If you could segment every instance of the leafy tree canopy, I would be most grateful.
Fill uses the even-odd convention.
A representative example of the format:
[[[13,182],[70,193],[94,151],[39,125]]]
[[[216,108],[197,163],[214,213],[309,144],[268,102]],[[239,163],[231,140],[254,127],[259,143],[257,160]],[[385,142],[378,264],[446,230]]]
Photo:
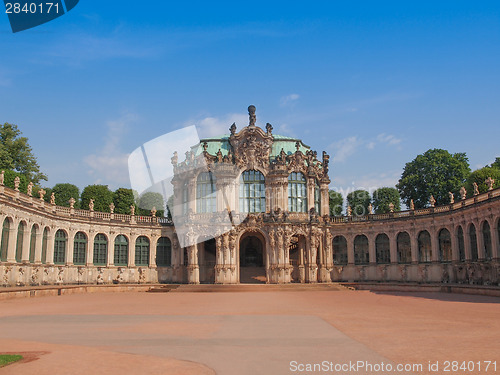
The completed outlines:
[[[26,177],[27,180],[37,184],[42,180],[47,180],[47,176],[40,172],[39,166],[26,137],[21,137],[21,132],[16,125],[7,123],[2,124],[4,125],[0,125],[0,169],[11,170],[19,173]]]
[[[347,195],[347,201],[352,210],[353,215],[360,216],[367,215],[369,211],[368,207],[371,202],[371,198],[369,192],[365,190],[357,190],[352,192]]]
[[[4,185],[12,189],[16,188],[15,187],[14,181],[16,177],[20,177],[20,181],[19,190],[22,192],[26,193],[27,189],[28,181],[26,177],[20,173],[12,171],[13,170],[4,170]]]
[[[487,184],[484,181],[490,177],[495,180],[493,187],[494,188],[500,187],[500,168],[488,167],[489,166],[473,171],[469,176],[466,184],[467,196],[469,197],[473,196],[473,183],[475,182],[478,186],[479,192],[483,193],[487,192],[488,188]]]
[[[70,207],[69,199],[74,198],[76,200],[74,207],[79,209],[80,192],[78,187],[72,184],[66,183],[60,183],[55,185],[52,189],[52,191],[55,195],[55,199],[56,205],[67,207]],[[50,201],[50,193],[46,196]]]
[[[402,199],[408,207],[412,198],[416,208],[422,208],[427,206],[430,196],[433,195],[436,200],[436,205],[444,205],[449,203],[449,191],[458,196],[460,188],[464,185],[470,172],[469,163],[465,153],[460,153],[450,154],[448,151],[440,149],[430,149],[423,154],[419,155],[412,161],[406,164],[401,177],[397,185],[399,191]]]
[[[496,157],[495,161],[491,164],[492,169],[493,168],[500,169],[500,157]]]
[[[94,199],[94,210],[101,212],[110,212],[109,206],[113,201],[113,192],[109,190],[108,185],[89,185],[83,189],[81,196],[81,205],[82,209],[88,209],[89,207],[90,199]]]
[[[133,204],[135,207],[135,200],[134,193],[132,189],[122,188],[118,188],[113,194],[113,202],[115,206],[114,212],[120,214],[130,214],[131,212],[130,208]]]
[[[342,214],[343,204],[344,202],[342,194],[333,190],[329,190],[329,210],[330,216],[339,216]]]
[[[141,195],[138,200],[138,204],[139,208],[138,210],[139,215],[146,216],[151,215],[151,211],[154,206],[157,211],[157,216],[164,217],[164,201],[162,193],[152,192],[146,192]]]
[[[376,214],[386,213],[390,212],[389,204],[391,203],[394,204],[394,211],[401,211],[400,197],[399,193],[397,189],[392,187],[383,187],[378,189],[373,192],[373,206]]]

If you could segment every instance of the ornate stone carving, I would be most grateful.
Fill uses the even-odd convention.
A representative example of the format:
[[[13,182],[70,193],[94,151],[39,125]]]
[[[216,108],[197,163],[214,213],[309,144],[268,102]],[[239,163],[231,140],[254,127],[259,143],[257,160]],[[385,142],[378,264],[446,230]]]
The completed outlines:
[[[114,203],[112,203],[109,205],[110,213],[113,214],[114,212],[115,207]]]
[[[451,192],[447,193],[449,194],[450,204],[453,204],[455,202],[454,198],[454,194]]]
[[[16,176],[14,180],[14,189],[15,191],[19,191],[20,181],[20,177],[18,176]]]
[[[414,201],[412,198],[410,201],[410,210],[414,211],[415,210]]]
[[[90,199],[89,204],[89,209],[90,211],[94,211],[94,199]]]
[[[40,200],[44,201],[42,200],[44,200],[44,196],[46,193],[47,192],[43,189],[40,189],[38,192]]]
[[[51,193],[50,202],[51,205],[55,205],[55,193]]]
[[[430,208],[431,207],[435,207],[436,201],[434,197],[433,196],[432,194],[429,199]]]
[[[27,195],[31,197],[32,195],[32,191],[34,186],[33,182],[30,181],[30,182],[27,187]]]
[[[467,191],[466,190],[464,186],[462,186],[460,190],[460,192],[461,200],[465,200],[466,198]]]
[[[254,105],[250,105],[248,108],[249,118],[249,126],[251,127],[255,127],[256,123],[256,108]]]
[[[490,177],[489,177],[485,180],[485,184],[486,184],[488,188],[488,192],[489,191],[493,190],[493,187],[495,183],[495,180]]]
[[[133,216],[135,215],[135,205],[131,205],[130,208],[130,215]]]
[[[479,191],[478,186],[476,182],[473,182],[473,187],[474,191],[473,195],[475,196],[479,195]]]

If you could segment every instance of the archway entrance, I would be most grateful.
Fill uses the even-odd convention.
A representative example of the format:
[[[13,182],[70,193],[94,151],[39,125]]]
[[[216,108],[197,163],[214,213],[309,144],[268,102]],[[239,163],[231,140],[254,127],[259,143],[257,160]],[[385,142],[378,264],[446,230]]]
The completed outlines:
[[[265,255],[264,242],[260,237],[262,236],[252,233],[242,237],[240,241],[239,251],[240,255],[239,257],[240,271],[240,283],[265,283],[266,279],[265,264],[266,266]]]

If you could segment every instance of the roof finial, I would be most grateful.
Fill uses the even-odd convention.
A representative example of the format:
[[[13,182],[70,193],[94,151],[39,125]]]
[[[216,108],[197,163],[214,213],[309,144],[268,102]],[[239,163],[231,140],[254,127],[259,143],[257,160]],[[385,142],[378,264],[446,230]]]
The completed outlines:
[[[248,108],[249,116],[249,125],[250,127],[254,127],[256,123],[256,116],[255,111],[256,113],[256,108],[254,105],[250,105]]]

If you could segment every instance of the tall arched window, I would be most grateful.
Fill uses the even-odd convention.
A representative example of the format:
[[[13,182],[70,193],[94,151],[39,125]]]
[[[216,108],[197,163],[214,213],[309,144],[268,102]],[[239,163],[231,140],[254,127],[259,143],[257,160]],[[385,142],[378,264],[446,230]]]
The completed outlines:
[[[465,247],[463,230],[461,226],[459,226],[457,232],[458,241],[459,259],[461,262],[465,261],[466,258],[465,253]]]
[[[33,225],[31,231],[30,239],[29,256],[29,261],[30,263],[34,263],[35,261],[35,248],[36,244],[37,226],[35,225]]]
[[[337,265],[347,265],[348,261],[347,248],[347,242],[345,237],[343,236],[336,236],[333,240],[333,256],[334,264]]]
[[[314,200],[314,206],[316,213],[320,214],[321,212],[321,194],[319,185],[317,181],[315,180]]]
[[[149,264],[149,258],[150,242],[148,238],[144,236],[141,236],[137,238],[135,246],[135,265],[138,266],[148,266]]]
[[[77,232],[75,235],[74,239],[73,258],[73,264],[78,265],[85,265],[86,259],[87,242],[87,237],[85,233],[81,232]]]
[[[261,172],[254,170],[250,170],[243,172],[240,178],[240,212],[248,213],[261,212],[265,212],[265,178]]]
[[[486,260],[491,260],[492,256],[492,242],[490,228],[488,221],[484,221],[482,228],[483,239],[484,245],[484,256]]]
[[[42,249],[41,260],[42,264],[45,264],[47,260],[47,255],[48,241],[48,237],[49,229],[46,227],[45,227],[43,232],[42,245]]]
[[[54,256],[53,260],[54,264],[64,264],[65,262],[65,257],[67,241],[67,237],[66,233],[62,230],[58,230],[55,235],[54,248]]]
[[[367,264],[369,263],[369,259],[368,238],[364,235],[359,235],[355,237],[354,242],[354,258],[355,264]]]
[[[108,242],[107,238],[105,234],[100,233],[95,236],[94,241],[93,257],[93,261],[94,265],[107,265],[108,249]]]
[[[390,263],[390,243],[389,238],[386,234],[382,233],[382,234],[377,235],[375,244],[376,246],[376,263],[380,264],[389,263]]]
[[[159,266],[170,266],[171,264],[171,242],[169,238],[167,237],[160,237],[158,240],[157,244],[156,259],[156,265]]]
[[[209,213],[216,212],[216,179],[212,172],[203,172],[198,175],[197,181],[196,200],[197,213]]]
[[[419,262],[431,262],[432,258],[432,250],[431,237],[428,231],[424,230],[419,233],[418,238],[418,246]]]
[[[411,263],[411,243],[409,234],[406,232],[400,232],[397,237],[397,247],[398,263]]]
[[[128,264],[128,238],[123,235],[118,235],[115,240],[114,249],[114,265],[121,266],[127,266]]]
[[[22,261],[22,257],[24,234],[26,224],[22,221],[21,221],[18,226],[17,238],[16,249],[16,254],[15,256],[16,262],[20,263]]]
[[[471,223],[469,227],[469,237],[470,245],[471,257],[471,261],[477,261],[478,259],[478,254],[477,239],[475,225]]]
[[[439,233],[439,260],[444,262],[448,262],[452,260],[452,256],[451,237],[450,233],[447,229],[443,228]]]
[[[9,241],[10,227],[10,220],[6,217],[3,223],[2,232],[0,251],[0,261],[6,261],[7,259],[8,245]]]
[[[307,212],[307,193],[306,180],[303,174],[299,172],[292,172],[288,178],[288,201],[289,211],[294,212]]]

